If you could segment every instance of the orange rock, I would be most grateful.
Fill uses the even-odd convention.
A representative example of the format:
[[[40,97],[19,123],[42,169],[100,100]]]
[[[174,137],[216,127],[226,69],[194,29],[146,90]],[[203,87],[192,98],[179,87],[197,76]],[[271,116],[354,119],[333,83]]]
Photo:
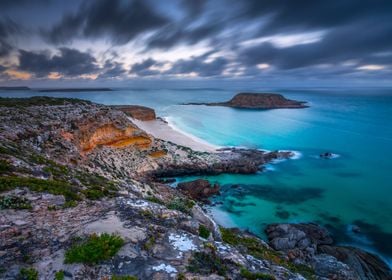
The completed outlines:
[[[141,149],[145,149],[150,147],[152,140],[147,134],[136,127],[129,125],[124,128],[119,128],[113,124],[106,124],[97,128],[91,127],[87,125],[83,127],[79,130],[79,146],[83,152],[88,152],[92,150],[98,146],[109,146],[115,148],[121,148],[129,146],[134,145]]]

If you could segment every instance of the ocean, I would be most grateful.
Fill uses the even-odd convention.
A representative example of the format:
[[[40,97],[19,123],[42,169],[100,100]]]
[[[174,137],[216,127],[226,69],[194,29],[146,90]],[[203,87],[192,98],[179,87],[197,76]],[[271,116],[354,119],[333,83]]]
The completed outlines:
[[[333,234],[336,241],[341,244],[358,246],[378,254],[391,264],[392,258],[392,89],[382,88],[261,88],[244,86],[241,91],[260,92],[278,92],[291,99],[306,101],[310,107],[305,109],[283,109],[259,111],[206,106],[180,105],[187,102],[203,102],[226,101],[238,92],[239,88],[176,88],[155,89],[139,88],[120,88],[110,92],[81,92],[41,93],[34,91],[10,92],[0,91],[0,96],[21,97],[40,95],[81,98],[104,104],[138,104],[154,108],[159,116],[166,118],[176,128],[218,146],[236,146],[272,150],[288,150],[297,151],[294,159],[274,162],[255,175],[235,175],[203,176],[207,179],[222,184],[222,195],[216,198],[209,210],[220,224],[249,230],[264,238],[265,224],[287,222],[314,222],[326,226]],[[330,160],[318,157],[325,152],[331,152],[336,156]],[[360,233],[353,233],[353,225],[360,227]],[[191,180],[195,177],[183,177],[178,181]]]

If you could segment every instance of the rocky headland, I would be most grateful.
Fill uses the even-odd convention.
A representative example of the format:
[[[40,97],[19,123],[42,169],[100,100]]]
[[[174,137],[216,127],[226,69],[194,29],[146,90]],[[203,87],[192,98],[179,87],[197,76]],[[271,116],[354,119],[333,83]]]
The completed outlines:
[[[277,158],[291,156],[290,152],[269,152],[241,149],[224,149],[211,153],[198,151],[153,137],[135,125],[125,113],[114,108],[81,100],[41,97],[25,99],[0,99],[0,279],[261,279],[389,279],[391,271],[377,256],[353,248],[331,246],[332,240],[327,233],[314,229],[299,228],[295,225],[274,225],[267,229],[270,245],[250,233],[220,227],[207,215],[196,201],[218,193],[220,187],[209,185],[205,182],[194,182],[175,189],[163,183],[161,177],[189,174],[250,173],[258,172],[264,163]]]
[[[307,108],[306,102],[287,99],[281,94],[273,93],[238,93],[230,100],[226,102],[204,103],[188,103],[184,105],[197,105],[218,106],[222,106],[243,109],[257,109],[264,110],[268,109],[291,108]]]
[[[149,121],[154,120],[156,119],[156,115],[154,109],[143,106],[135,105],[116,105],[111,107],[115,109],[123,112],[132,118],[137,120],[144,121]]]

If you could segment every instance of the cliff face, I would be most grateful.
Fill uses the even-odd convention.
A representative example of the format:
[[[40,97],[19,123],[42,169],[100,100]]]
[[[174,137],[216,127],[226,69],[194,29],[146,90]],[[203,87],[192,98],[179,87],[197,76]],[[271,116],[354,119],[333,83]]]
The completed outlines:
[[[154,109],[142,106],[134,105],[123,105],[119,106],[112,106],[113,109],[119,110],[123,112],[129,116],[135,119],[143,121],[147,121],[156,119],[156,115]]]
[[[79,145],[83,152],[88,152],[92,150],[98,146],[107,146],[115,148],[122,148],[126,147],[130,145],[134,145],[141,149],[146,149],[150,147],[152,140],[147,134],[133,126],[129,125],[124,128],[118,128],[114,123],[110,123],[104,125],[97,128],[94,127],[94,124],[81,127],[76,133],[79,140]]]
[[[305,108],[304,102],[296,101],[287,99],[283,96],[281,94],[267,93],[260,94],[256,93],[240,93],[235,96],[229,101],[221,104],[227,106],[239,108],[256,108],[263,109],[284,108]]]

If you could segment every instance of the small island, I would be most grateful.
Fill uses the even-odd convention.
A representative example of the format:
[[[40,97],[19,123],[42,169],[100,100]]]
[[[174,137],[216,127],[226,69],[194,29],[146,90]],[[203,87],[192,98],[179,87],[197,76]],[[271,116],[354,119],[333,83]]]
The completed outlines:
[[[226,102],[206,103],[187,103],[183,105],[195,105],[218,106],[223,106],[235,108],[246,109],[259,109],[264,110],[268,109],[291,108],[306,108],[310,106],[305,105],[306,102],[287,99],[283,95],[274,93],[239,93],[230,100]]]
[[[49,88],[47,89],[42,89],[38,91],[41,92],[89,92],[106,91],[112,91],[112,89],[108,88]]]
[[[24,86],[2,86],[1,85],[0,90],[16,91],[27,91],[32,90],[28,87]]]

